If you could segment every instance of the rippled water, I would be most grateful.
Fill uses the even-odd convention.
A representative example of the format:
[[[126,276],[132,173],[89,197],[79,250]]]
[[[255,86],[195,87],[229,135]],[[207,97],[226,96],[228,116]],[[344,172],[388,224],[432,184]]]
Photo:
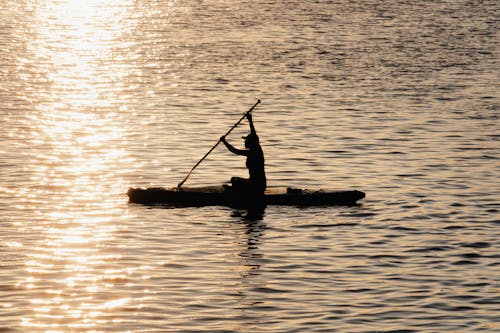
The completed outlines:
[[[252,1],[38,0],[0,1],[0,326],[4,332],[500,332],[500,236],[499,92],[498,51],[500,11],[499,1]],[[269,185],[362,190],[368,194],[359,207],[268,207],[261,218],[250,217],[243,211],[220,207],[165,209],[128,204],[125,192],[131,186],[175,186],[218,139],[259,97],[263,102],[253,113],[265,152]],[[245,176],[244,161],[218,147],[188,180],[189,185],[220,184],[234,175]],[[247,128],[240,126],[227,140],[238,145]]]

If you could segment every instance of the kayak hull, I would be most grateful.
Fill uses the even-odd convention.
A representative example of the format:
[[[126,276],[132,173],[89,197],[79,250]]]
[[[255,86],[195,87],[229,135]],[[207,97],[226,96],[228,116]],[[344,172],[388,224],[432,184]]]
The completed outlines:
[[[262,198],[250,198],[238,193],[226,189],[222,186],[207,186],[209,187],[186,188],[130,188],[127,193],[129,198],[129,202],[134,203],[154,205],[159,204],[179,207],[210,206],[251,207],[271,205],[312,206],[356,205],[358,200],[365,198],[365,193],[357,190],[336,191],[310,190],[306,190],[286,188],[273,188],[267,190]]]

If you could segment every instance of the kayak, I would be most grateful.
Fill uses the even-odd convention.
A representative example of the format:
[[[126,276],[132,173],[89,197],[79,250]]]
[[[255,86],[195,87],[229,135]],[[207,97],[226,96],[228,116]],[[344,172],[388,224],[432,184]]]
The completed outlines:
[[[365,193],[357,190],[334,191],[312,190],[289,188],[271,188],[266,190],[262,200],[255,200],[255,198],[250,198],[240,193],[236,193],[222,186],[208,186],[206,187],[198,187],[150,188],[130,188],[127,193],[130,203],[148,204],[152,205],[156,204],[160,204],[177,207],[202,206],[214,206],[247,207],[271,205],[312,206],[356,205],[357,201],[365,198]]]

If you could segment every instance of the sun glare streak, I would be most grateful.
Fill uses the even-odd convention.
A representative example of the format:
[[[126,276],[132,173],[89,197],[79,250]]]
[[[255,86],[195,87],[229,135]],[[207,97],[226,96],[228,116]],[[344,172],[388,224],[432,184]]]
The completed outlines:
[[[121,125],[121,92],[124,79],[128,74],[127,63],[114,61],[115,52],[122,47],[122,36],[132,27],[124,23],[130,15],[127,11],[133,8],[133,1],[93,0],[86,1],[72,0],[60,1],[49,0],[33,3],[33,19],[29,22],[35,38],[31,39],[23,66],[36,66],[38,87],[32,88],[33,92],[30,96],[33,110],[28,117],[31,129],[28,155],[38,162],[26,168],[34,185],[30,190],[37,193],[27,198],[37,198],[41,223],[36,226],[40,241],[33,246],[25,267],[26,277],[17,287],[29,289],[32,294],[32,313],[24,316],[21,323],[26,330],[50,332],[71,330],[86,331],[106,327],[110,313],[130,302],[130,298],[108,290],[115,285],[128,283],[131,271],[124,269],[110,273],[106,268],[109,263],[121,260],[121,255],[113,250],[117,228],[113,222],[113,215],[122,217],[126,214],[120,206],[124,187],[123,170],[118,166],[128,159],[122,144],[125,129]],[[44,281],[52,281],[48,289]],[[30,202],[19,203],[27,208]]]
[[[127,73],[125,64],[113,62],[115,56],[116,46],[122,40],[123,36],[131,27],[122,22],[130,5],[130,1],[117,1],[95,0],[85,2],[72,0],[73,1],[53,1],[40,4],[36,9],[33,25],[39,38],[31,43],[29,50],[34,57],[43,59],[44,68],[39,68],[48,83],[54,88],[49,92],[51,101],[38,104],[38,109],[50,111],[54,109],[61,109],[103,106],[109,106],[116,102],[117,98],[108,83],[119,84]]]

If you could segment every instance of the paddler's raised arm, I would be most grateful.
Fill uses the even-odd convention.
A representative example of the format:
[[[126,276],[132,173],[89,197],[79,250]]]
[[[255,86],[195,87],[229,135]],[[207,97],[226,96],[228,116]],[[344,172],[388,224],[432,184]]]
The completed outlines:
[[[246,116],[249,122],[250,127],[251,131],[252,134],[257,135],[256,132],[253,122],[253,118],[251,114],[252,113],[248,113]]]

